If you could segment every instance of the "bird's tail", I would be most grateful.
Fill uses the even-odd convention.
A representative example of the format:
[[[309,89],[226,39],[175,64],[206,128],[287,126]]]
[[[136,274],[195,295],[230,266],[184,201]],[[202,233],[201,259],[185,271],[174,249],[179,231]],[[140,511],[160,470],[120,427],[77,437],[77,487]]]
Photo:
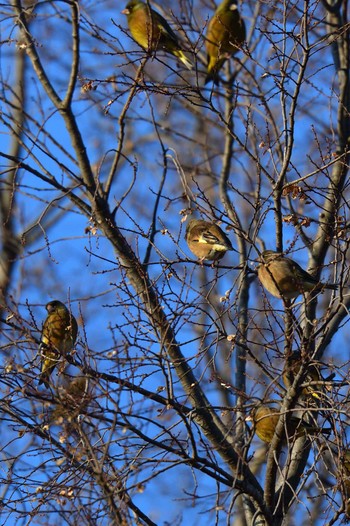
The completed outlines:
[[[205,84],[210,83],[208,82],[213,81],[216,86],[218,86],[220,82],[219,75],[219,71],[223,65],[226,59],[225,58],[221,59],[217,58],[214,60],[210,60],[208,56],[208,61],[207,74],[204,85]]]
[[[47,371],[46,371],[42,373],[41,374],[38,383],[38,385],[44,384],[46,388],[49,388],[50,386],[49,381],[48,383],[49,375]]]
[[[214,82],[215,86],[218,86],[220,83],[219,77],[218,73],[216,69],[212,69],[205,78],[204,84],[208,84],[210,82]]]
[[[205,85],[212,81],[213,81],[216,86],[220,85],[219,84],[219,77],[218,72],[216,69],[212,69],[207,75],[204,83]]]
[[[338,284],[332,283],[326,283],[328,284],[323,284],[324,288],[331,290],[337,290],[339,286]]]
[[[173,53],[188,69],[191,70],[193,69],[193,65],[192,63],[186,56],[183,52],[182,50],[174,50]]]

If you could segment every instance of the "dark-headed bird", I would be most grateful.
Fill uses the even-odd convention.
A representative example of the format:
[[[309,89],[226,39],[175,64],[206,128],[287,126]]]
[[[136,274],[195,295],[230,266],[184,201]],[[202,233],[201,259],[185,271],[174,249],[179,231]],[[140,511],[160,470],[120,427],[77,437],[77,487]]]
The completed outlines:
[[[246,31],[244,22],[239,13],[236,0],[224,0],[218,7],[215,12],[208,25],[205,44],[207,52],[207,76],[205,82],[206,83],[213,79],[216,84],[218,83],[218,73],[227,58],[231,57],[241,48],[246,36]]]
[[[161,49],[171,54],[179,59],[188,69],[192,69],[192,64],[182,50],[177,37],[165,19],[159,13],[152,9],[147,4],[140,0],[130,0],[126,6],[122,13],[126,15],[131,34],[135,41],[143,48],[149,52],[153,52]]]
[[[40,351],[42,359],[41,373],[39,383],[39,385],[43,383],[47,387],[49,387],[49,378],[61,357],[72,351],[76,340],[78,327],[76,320],[64,304],[57,299],[48,303],[46,307],[48,315],[43,325],[40,347]]]
[[[304,270],[293,260],[285,256],[281,253],[270,250],[265,250],[260,257],[261,262],[257,268],[259,280],[267,291],[277,298],[293,299],[302,294],[312,291],[318,291],[324,289],[337,290],[338,284],[326,284],[319,281],[310,274]]]
[[[232,244],[227,236],[220,227],[213,223],[203,220],[191,219],[186,227],[185,239],[191,252],[202,261],[205,260],[209,260],[214,261],[222,258],[228,250],[233,250]]]

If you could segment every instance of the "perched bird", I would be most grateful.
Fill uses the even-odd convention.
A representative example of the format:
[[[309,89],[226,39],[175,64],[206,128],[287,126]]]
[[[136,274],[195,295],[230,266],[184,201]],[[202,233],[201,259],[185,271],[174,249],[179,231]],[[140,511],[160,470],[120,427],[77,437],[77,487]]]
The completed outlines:
[[[209,23],[206,35],[207,65],[207,76],[205,82],[206,83],[213,79],[216,84],[218,83],[218,73],[227,58],[235,54],[241,48],[246,36],[246,31],[244,22],[239,13],[236,0],[223,0],[219,5]]]
[[[229,239],[219,226],[213,223],[207,221],[194,219],[190,220],[186,228],[185,239],[191,252],[201,260],[218,260],[222,258],[228,250],[234,250]]]
[[[309,363],[306,367],[305,375],[302,383],[305,384],[313,382],[319,382],[319,385],[308,385],[302,388],[301,394],[307,396],[311,396],[319,400],[322,396],[322,382],[329,381],[334,378],[335,374],[333,373],[325,379],[322,377],[319,366],[314,363]],[[293,383],[296,375],[298,374],[303,362],[300,352],[294,352],[287,358],[282,375],[283,381],[286,387],[290,387]]]
[[[296,262],[289,258],[285,257],[281,253],[270,250],[265,250],[260,257],[261,264],[257,267],[259,279],[263,286],[274,296],[278,298],[291,299],[295,298],[301,294],[307,292],[314,290],[320,290],[324,288],[334,290],[338,288],[338,284],[325,284],[320,282],[307,272],[300,267]]]
[[[57,300],[48,303],[46,307],[48,315],[43,325],[40,347],[40,351],[42,358],[41,377],[40,375],[39,385],[43,383],[49,388],[49,381],[50,376],[62,355],[69,353],[73,349],[77,335],[77,323],[74,317],[63,303]]]
[[[177,37],[165,19],[157,12],[149,7],[149,5],[140,0],[130,0],[121,14],[126,14],[130,31],[132,36],[137,43],[146,50],[150,52],[156,51],[162,49],[167,52],[178,58],[188,69],[192,69],[192,64],[182,50]]]
[[[250,414],[245,420],[253,422],[255,433],[263,442],[270,443],[273,439],[280,416],[280,410],[264,405],[259,405],[252,410]],[[304,435],[308,434],[313,435],[321,432],[329,435],[331,431],[330,429],[324,429],[311,425],[297,417],[292,416],[288,418],[286,429],[284,432],[283,443],[287,443],[287,436],[289,441],[294,438],[299,438]]]

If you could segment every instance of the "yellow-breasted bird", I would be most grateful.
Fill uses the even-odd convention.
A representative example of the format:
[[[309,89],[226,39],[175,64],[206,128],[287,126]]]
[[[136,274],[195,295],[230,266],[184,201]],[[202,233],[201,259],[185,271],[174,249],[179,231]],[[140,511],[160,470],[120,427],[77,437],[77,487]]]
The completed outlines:
[[[62,355],[69,353],[73,348],[76,340],[78,327],[76,320],[64,304],[57,300],[48,303],[46,307],[48,315],[43,325],[40,347],[40,351],[42,358],[41,374],[40,376],[39,385],[43,383],[49,388],[49,381],[50,376]]]
[[[188,69],[192,69],[192,64],[186,56],[181,48],[180,44],[177,37],[165,19],[157,12],[151,8],[144,2],[140,0],[130,0],[126,6],[122,13],[126,15],[130,31],[133,38],[141,47],[150,52],[156,51],[162,49],[167,52],[178,58]]]
[[[216,10],[208,25],[205,42],[207,53],[207,76],[205,82],[206,83],[213,79],[216,84],[218,83],[218,73],[227,58],[234,55],[241,48],[246,36],[246,31],[244,22],[239,13],[236,0],[223,0]]]
[[[201,260],[218,260],[222,258],[228,250],[233,250],[232,244],[227,236],[218,225],[204,220],[191,219],[186,228],[185,239],[191,252]]]
[[[293,299],[303,293],[312,291],[313,290],[317,291],[324,288],[334,290],[338,288],[338,284],[327,284],[320,282],[310,274],[304,270],[293,260],[285,256],[281,253],[270,250],[265,250],[260,257],[261,262],[258,267],[258,277],[264,288],[274,296],[278,298]]]
[[[253,423],[255,433],[263,442],[270,443],[274,436],[275,432],[281,413],[279,409],[274,408],[263,405],[256,406],[245,420],[250,421]],[[320,433],[330,434],[332,429],[326,429],[311,425],[299,418],[293,416],[288,418],[286,429],[282,441],[283,443],[287,443],[287,436],[289,441],[290,440],[306,435],[314,435]]]

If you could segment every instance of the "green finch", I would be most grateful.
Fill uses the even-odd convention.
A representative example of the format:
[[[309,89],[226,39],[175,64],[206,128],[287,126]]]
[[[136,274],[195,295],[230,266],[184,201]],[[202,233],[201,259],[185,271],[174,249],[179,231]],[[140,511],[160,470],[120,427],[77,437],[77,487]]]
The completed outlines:
[[[205,44],[207,52],[207,76],[205,82],[206,83],[213,79],[216,84],[218,83],[218,73],[227,58],[234,55],[241,48],[246,36],[246,31],[244,22],[240,16],[237,5],[236,0],[223,0],[216,10],[208,25]]]
[[[185,239],[191,252],[201,260],[218,260],[222,258],[228,250],[234,250],[229,239],[219,226],[208,221],[191,219],[186,228]]]
[[[264,405],[259,405],[252,410],[250,414],[246,419],[248,421],[252,421],[256,435],[265,443],[271,443],[275,433],[276,427],[279,421],[280,415],[280,410]],[[313,435],[321,432],[329,434],[331,430],[319,428],[311,425],[296,417],[293,416],[288,419],[286,429],[284,432],[283,443],[287,443],[287,439],[289,440],[309,434]]]
[[[265,250],[260,257],[261,264],[258,267],[258,277],[264,288],[274,296],[278,298],[293,299],[302,294],[313,290],[317,291],[324,288],[334,290],[338,288],[338,284],[325,284],[320,282],[307,272],[300,267],[296,262],[291,259],[286,257],[281,253],[270,250]]]
[[[43,325],[40,347],[40,351],[42,358],[42,364],[39,385],[43,383],[49,388],[49,380],[50,376],[62,355],[69,353],[73,349],[77,335],[77,323],[74,317],[63,303],[57,300],[48,303],[46,307],[48,315]]]
[[[126,6],[122,13],[126,15],[131,34],[135,41],[143,48],[148,51],[153,52],[161,49],[171,54],[179,59],[188,69],[192,69],[192,64],[183,52],[180,45],[177,37],[165,19],[157,12],[149,7],[149,5],[140,0],[130,0]]]

